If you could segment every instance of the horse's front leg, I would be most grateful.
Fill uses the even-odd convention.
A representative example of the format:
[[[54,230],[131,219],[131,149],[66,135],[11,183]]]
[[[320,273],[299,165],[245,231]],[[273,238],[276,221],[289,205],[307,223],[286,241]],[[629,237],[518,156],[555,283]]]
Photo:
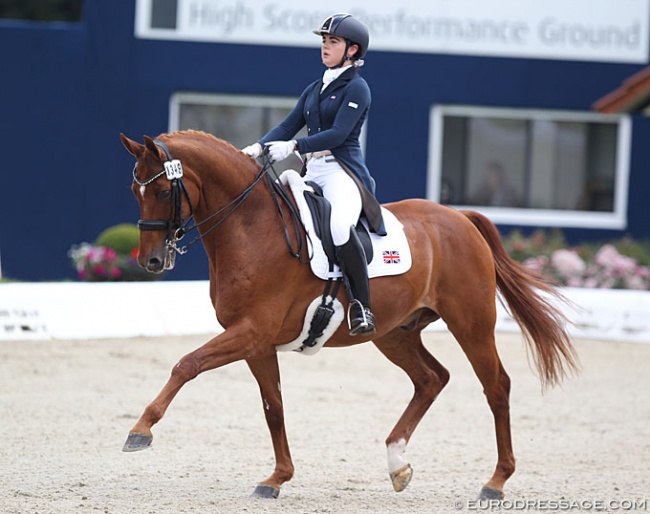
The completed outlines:
[[[151,427],[161,419],[172,401],[183,385],[201,373],[248,357],[255,352],[253,346],[255,340],[260,341],[248,331],[236,328],[231,328],[218,335],[196,350],[183,357],[173,368],[169,379],[159,394],[145,409],[143,413],[131,430],[122,451],[131,452],[145,449],[150,446],[153,438]]]
[[[273,474],[256,486],[252,496],[266,498],[277,498],[283,483],[288,481],[293,477],[294,469],[286,435],[280,377],[277,355],[274,353],[263,358],[246,360],[259,385],[264,412],[271,435],[275,456],[276,464]]]

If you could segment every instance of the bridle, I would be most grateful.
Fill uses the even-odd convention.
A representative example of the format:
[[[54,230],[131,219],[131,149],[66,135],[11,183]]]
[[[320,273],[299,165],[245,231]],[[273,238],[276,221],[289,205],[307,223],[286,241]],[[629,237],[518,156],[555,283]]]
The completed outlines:
[[[270,188],[277,207],[282,216],[282,210],[277,197],[277,193],[289,206],[296,230],[298,248],[294,251],[291,244],[285,224],[285,235],[290,252],[293,256],[302,260],[302,241],[298,233],[299,229],[297,222],[306,234],[295,208],[278,182],[273,180],[268,172],[272,167],[272,162],[268,158],[250,185],[224,206],[200,222],[192,222],[194,211],[189,193],[183,181],[183,170],[180,160],[172,158],[171,153],[166,145],[158,140],[154,140],[155,144],[164,151],[167,161],[163,163],[163,168],[160,172],[145,180],[140,180],[136,174],[137,162],[133,170],[133,181],[140,186],[146,186],[165,176],[171,183],[170,213],[167,220],[139,220],[137,224],[140,231],[166,231],[164,269],[168,270],[173,269],[177,253],[183,256],[195,244],[222,223],[241,206],[256,185],[266,176],[270,184]],[[199,234],[185,246],[177,245],[186,234],[219,216],[224,215],[201,234]],[[183,220],[182,210],[183,196],[187,199],[190,210],[190,215],[187,219]]]
[[[193,215],[193,208],[189,193],[182,179],[183,171],[180,160],[172,158],[171,153],[166,145],[162,141],[154,140],[155,144],[164,151],[167,161],[163,163],[163,169],[148,179],[142,181],[136,176],[137,162],[133,170],[133,181],[140,186],[146,186],[164,176],[171,182],[170,212],[167,220],[139,220],[137,224],[140,231],[159,231],[163,230],[167,232],[165,244],[166,248],[164,263],[164,269],[173,269],[175,262],[176,253],[185,253],[184,249],[179,249],[177,244],[185,233],[190,219]],[[187,199],[190,210],[190,216],[184,223],[182,213],[183,194]]]

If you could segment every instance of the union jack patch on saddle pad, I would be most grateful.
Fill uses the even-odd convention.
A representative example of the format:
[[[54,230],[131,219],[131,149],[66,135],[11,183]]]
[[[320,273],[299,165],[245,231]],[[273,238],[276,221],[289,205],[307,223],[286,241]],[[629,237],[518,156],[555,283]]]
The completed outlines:
[[[401,261],[399,251],[393,250],[389,251],[384,251],[382,252],[383,258],[383,260],[385,264],[399,264]]]

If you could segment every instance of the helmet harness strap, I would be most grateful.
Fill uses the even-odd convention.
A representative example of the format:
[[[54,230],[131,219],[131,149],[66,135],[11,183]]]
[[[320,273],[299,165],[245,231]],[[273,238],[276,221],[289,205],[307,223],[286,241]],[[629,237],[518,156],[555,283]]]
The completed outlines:
[[[345,38],[346,44],[343,56],[340,62],[335,68],[340,68],[344,66],[347,59],[353,60],[347,56],[348,52],[348,51],[351,45],[351,41],[350,40],[346,38],[346,40]]]

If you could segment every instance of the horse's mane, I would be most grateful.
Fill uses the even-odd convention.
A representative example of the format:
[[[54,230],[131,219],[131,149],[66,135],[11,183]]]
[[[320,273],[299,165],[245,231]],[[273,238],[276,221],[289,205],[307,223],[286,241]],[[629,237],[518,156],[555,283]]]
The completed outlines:
[[[181,130],[170,133],[163,133],[158,136],[158,139],[173,139],[180,138],[184,140],[188,138],[191,139],[207,140],[207,141],[230,147],[234,150],[238,151],[238,149],[228,142],[210,133],[204,131],[192,129],[184,129],[186,130]]]
[[[255,163],[255,168],[259,170],[259,165],[256,160],[247,155],[243,154],[240,150],[229,142],[210,133],[204,131],[192,129],[186,129],[168,133],[162,133],[157,137],[164,142],[172,141],[183,146],[194,143],[205,147],[215,149],[216,153],[228,158],[231,156],[236,159],[240,157],[242,163],[247,162]]]

